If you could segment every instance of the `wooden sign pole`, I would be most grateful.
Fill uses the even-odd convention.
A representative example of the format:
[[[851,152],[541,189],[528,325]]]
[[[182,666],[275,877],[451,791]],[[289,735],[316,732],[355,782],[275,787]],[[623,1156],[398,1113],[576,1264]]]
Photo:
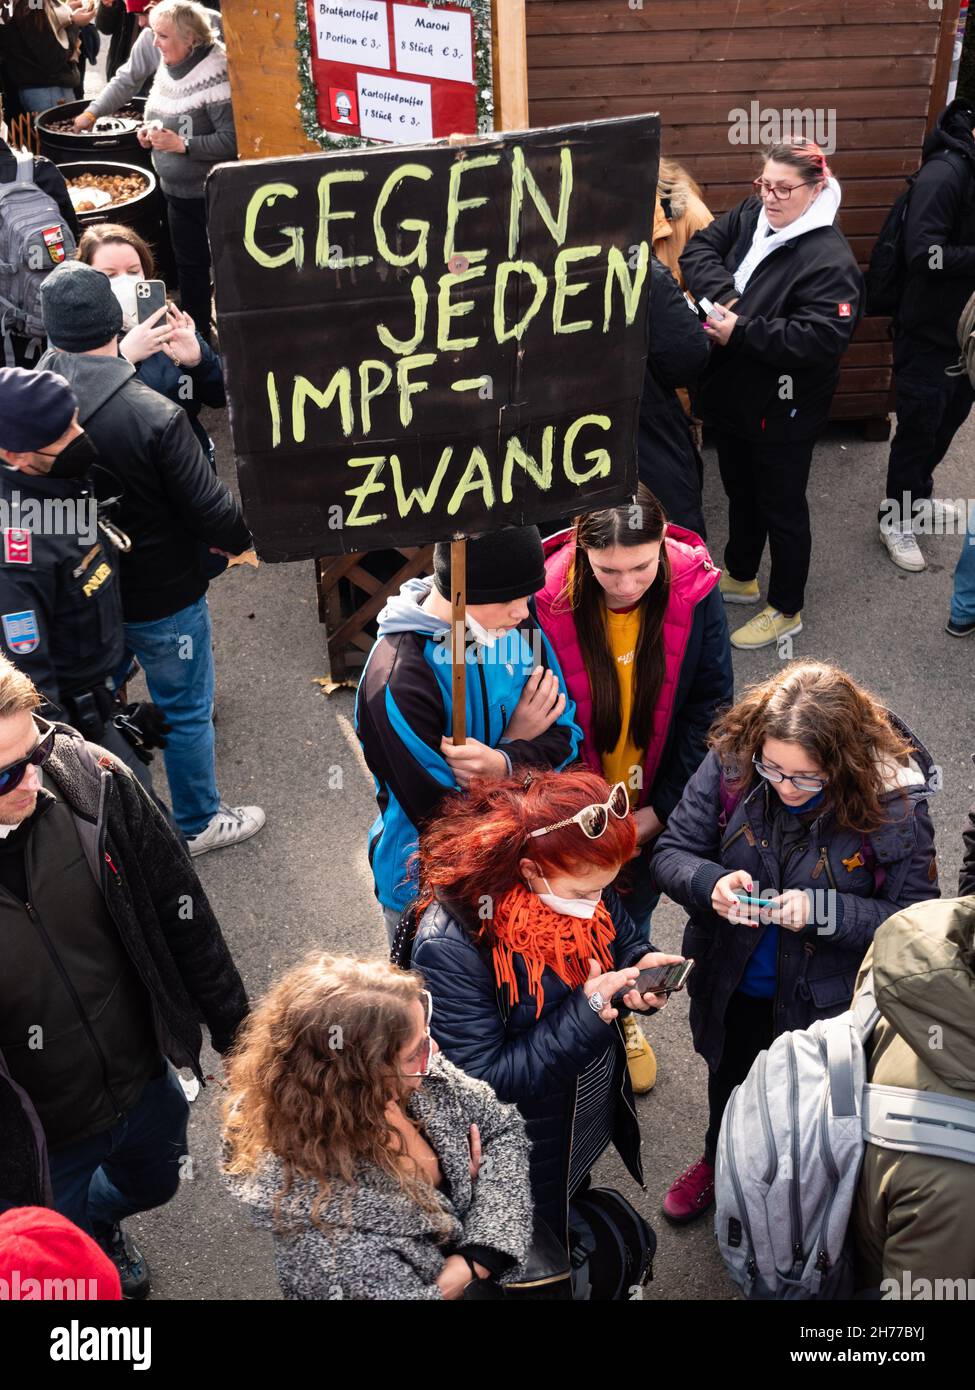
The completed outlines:
[[[495,130],[502,131],[523,129],[528,127],[527,54],[525,12],[525,0],[493,0],[492,39]],[[452,741],[456,747],[466,742],[466,666],[465,662],[466,592],[466,542],[462,539],[451,541],[452,649]]]
[[[455,746],[462,746],[466,741],[466,666],[465,662],[466,638],[466,540],[460,539],[451,542],[452,659],[452,741]]]

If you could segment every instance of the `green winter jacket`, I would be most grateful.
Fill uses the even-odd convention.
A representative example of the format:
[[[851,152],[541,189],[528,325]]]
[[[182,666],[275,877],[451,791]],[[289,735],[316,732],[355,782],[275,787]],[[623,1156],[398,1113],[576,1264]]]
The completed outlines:
[[[975,896],[922,902],[900,911],[879,928],[861,968],[856,990],[872,966],[876,999],[881,1017],[868,1044],[869,1080],[874,1083],[936,1092],[975,1103]],[[975,1290],[975,1164],[884,1149],[867,1144],[854,1217],[861,1287],[879,1287],[888,1297],[939,1297],[914,1281],[971,1280]]]

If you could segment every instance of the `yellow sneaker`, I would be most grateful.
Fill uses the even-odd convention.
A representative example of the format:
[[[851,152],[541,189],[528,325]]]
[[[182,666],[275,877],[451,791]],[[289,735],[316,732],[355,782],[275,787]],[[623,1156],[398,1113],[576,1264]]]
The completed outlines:
[[[760,591],[757,578],[747,581],[737,581],[726,572],[722,572],[719,581],[719,591],[726,603],[750,604],[758,602],[760,598]]]
[[[657,1073],[657,1064],[655,1056],[636,1019],[632,1014],[624,1014],[621,1022],[626,1048],[627,1062],[633,1093],[640,1094],[650,1091],[655,1084]]]
[[[779,639],[797,634],[802,631],[801,612],[791,616],[783,614],[771,606],[766,606],[763,610],[747,623],[732,633],[730,639],[732,646],[738,649],[758,649],[776,643]]]

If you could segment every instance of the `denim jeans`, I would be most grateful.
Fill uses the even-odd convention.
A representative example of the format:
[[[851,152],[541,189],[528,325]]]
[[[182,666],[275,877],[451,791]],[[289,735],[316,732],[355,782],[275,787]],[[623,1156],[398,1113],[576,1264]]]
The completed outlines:
[[[955,624],[965,624],[975,621],[975,524],[973,524],[973,510],[970,505],[966,533],[962,543],[962,550],[954,574],[954,585],[951,603],[950,617]]]
[[[163,711],[172,728],[164,754],[174,820],[187,838],[202,831],[219,809],[215,762],[215,739],[212,718],[214,683],[210,614],[205,596],[167,618],[146,622],[126,622],[125,631],[127,650],[136,656],[145,671],[150,697]]]
[[[105,1246],[115,1225],[128,1217],[164,1204],[176,1194],[180,1179],[180,1160],[186,1155],[188,1104],[175,1069],[165,1061],[163,1074],[148,1081],[137,1101],[112,1128],[48,1154],[55,1208]]]
[[[19,89],[19,97],[21,105],[25,112],[38,113],[60,104],[76,101],[74,90],[69,87],[52,86],[54,87],[27,87]]]

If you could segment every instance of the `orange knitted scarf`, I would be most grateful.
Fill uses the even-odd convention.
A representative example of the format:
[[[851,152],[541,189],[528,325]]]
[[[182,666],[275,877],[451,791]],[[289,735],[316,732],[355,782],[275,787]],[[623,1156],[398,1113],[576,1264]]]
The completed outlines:
[[[528,991],[536,997],[536,1018],[540,1016],[544,1002],[543,971],[547,966],[568,986],[575,988],[588,980],[591,958],[597,958],[607,971],[613,968],[611,945],[615,937],[615,927],[605,903],[599,901],[593,919],[581,919],[557,913],[520,883],[505,895],[496,906],[493,921],[481,929],[482,936],[490,932],[494,939],[492,951],[496,980],[499,987],[507,983],[511,1003],[518,1003],[519,995],[513,956],[520,955],[528,972]]]

